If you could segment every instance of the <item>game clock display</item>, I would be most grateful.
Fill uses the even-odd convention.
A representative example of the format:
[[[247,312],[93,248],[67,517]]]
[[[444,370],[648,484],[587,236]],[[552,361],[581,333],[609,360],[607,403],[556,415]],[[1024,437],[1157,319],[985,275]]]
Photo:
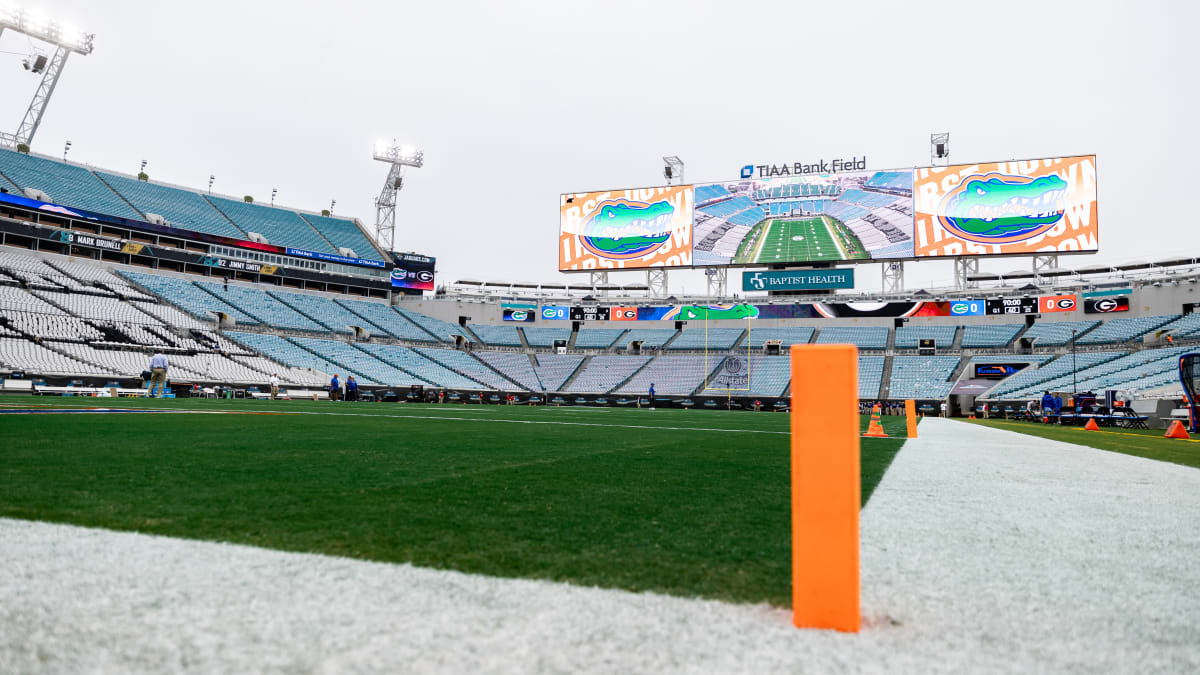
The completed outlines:
[[[1014,298],[992,299],[987,300],[986,305],[986,313],[989,315],[1010,315],[1033,314],[1038,313],[1039,309],[1039,300],[1036,296],[1031,298]]]

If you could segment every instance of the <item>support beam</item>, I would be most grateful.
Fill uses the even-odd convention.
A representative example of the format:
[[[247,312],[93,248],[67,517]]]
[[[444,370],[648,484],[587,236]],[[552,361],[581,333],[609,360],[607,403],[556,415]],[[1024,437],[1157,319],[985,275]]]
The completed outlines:
[[[971,256],[969,257],[958,257],[954,258],[954,268],[955,288],[962,290],[978,287],[978,281],[972,280],[971,277],[979,274],[979,258]]]
[[[723,267],[705,268],[707,287],[707,295],[711,297],[724,298],[727,294],[728,268]]]
[[[668,296],[668,276],[666,268],[647,268],[646,275],[647,279],[646,283],[650,297],[659,298],[664,298]]]
[[[882,264],[882,293],[902,293],[904,290],[904,265],[903,261],[898,261]]]

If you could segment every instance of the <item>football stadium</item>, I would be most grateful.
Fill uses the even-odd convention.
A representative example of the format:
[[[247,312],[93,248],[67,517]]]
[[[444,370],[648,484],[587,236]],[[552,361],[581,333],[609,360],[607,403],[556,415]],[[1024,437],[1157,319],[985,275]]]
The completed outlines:
[[[136,1],[119,13],[64,0],[35,7],[0,2],[0,389],[0,672],[715,672],[1198,672],[1200,667],[1200,239],[1187,222],[1186,190],[1162,177],[1185,174],[1196,125],[1149,109],[1190,110],[1193,6],[1163,5],[1170,28],[1107,3],[1048,8],[1032,34],[1017,17],[872,3],[820,10],[769,1],[743,17],[723,5],[617,6],[362,4],[322,18],[286,3],[187,9]],[[978,61],[945,57],[979,43],[1055,51],[1037,35],[1083,33],[1107,47],[1083,72],[1027,81],[1023,100],[1078,100],[1020,129],[973,82]],[[843,25],[863,34],[862,49],[818,70],[792,49],[791,19],[811,27],[809,51],[844,49]],[[940,72],[936,87],[897,87],[905,55]],[[625,103],[661,100],[679,87],[691,93],[690,119]],[[714,44],[762,43],[752,71]],[[1131,67],[1156,77],[1086,91]],[[933,30],[972,38],[949,46]],[[930,116],[929,90],[948,94]],[[1106,166],[1101,226],[1099,162]]]

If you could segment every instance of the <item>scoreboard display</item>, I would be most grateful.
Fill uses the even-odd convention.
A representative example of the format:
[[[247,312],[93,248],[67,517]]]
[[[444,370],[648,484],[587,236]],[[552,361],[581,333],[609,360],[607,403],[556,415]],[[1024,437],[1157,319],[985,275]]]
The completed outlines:
[[[1012,315],[1035,314],[1039,312],[1039,299],[1035,297],[1030,298],[1012,298],[992,299],[986,300],[986,315]]]
[[[597,306],[572,306],[570,309],[570,319],[576,321],[606,321],[610,319],[610,308]]]

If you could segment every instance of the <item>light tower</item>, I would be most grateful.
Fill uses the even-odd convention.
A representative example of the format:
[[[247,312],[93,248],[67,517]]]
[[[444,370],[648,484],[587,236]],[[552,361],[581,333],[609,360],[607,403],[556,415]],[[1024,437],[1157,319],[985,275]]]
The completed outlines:
[[[393,139],[376,141],[373,158],[378,161],[387,162],[390,166],[388,177],[375,203],[376,209],[375,240],[377,244],[390,252],[395,251],[394,240],[396,195],[403,187],[405,167],[420,168],[423,164],[423,152],[411,145],[400,145]]]
[[[40,13],[0,0],[0,36],[6,28],[55,46],[55,52],[49,59],[41,55],[34,55],[25,67],[33,73],[41,72],[43,76],[31,102],[15,134],[0,132],[0,145],[14,147],[31,145],[43,115],[70,53],[89,54],[93,51],[94,34],[82,32],[70,25],[53,20]]]

